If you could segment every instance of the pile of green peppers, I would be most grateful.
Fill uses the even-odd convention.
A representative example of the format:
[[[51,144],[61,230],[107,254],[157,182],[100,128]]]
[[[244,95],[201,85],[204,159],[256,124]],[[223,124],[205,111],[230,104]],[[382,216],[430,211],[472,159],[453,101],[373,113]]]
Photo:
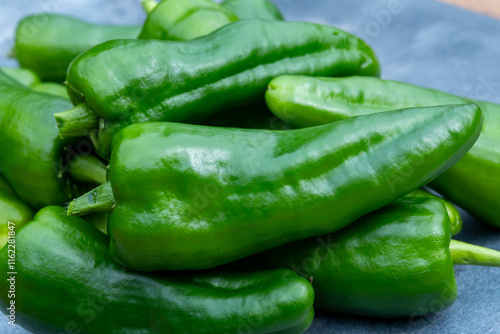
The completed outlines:
[[[334,313],[385,318],[424,316],[444,310],[458,299],[453,265],[500,266],[500,252],[451,239],[462,230],[463,221],[454,202],[490,226],[500,227],[500,106],[380,78],[381,67],[373,50],[362,40],[339,29],[308,22],[286,22],[278,8],[268,0],[227,0],[219,4],[210,0],[142,0],[147,17],[142,26],[111,26],[94,24],[63,15],[31,15],[19,21],[13,52],[21,68],[0,68],[0,248],[0,307],[11,325],[19,325],[34,333],[304,333],[313,321],[315,309]]]

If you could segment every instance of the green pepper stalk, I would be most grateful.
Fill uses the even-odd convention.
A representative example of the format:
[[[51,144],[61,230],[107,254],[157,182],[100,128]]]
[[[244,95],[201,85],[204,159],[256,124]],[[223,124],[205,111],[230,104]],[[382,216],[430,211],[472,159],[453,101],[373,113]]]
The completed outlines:
[[[485,120],[483,130],[476,144],[462,160],[434,181],[429,186],[470,213],[491,226],[500,227],[500,145],[500,105],[492,103],[475,101],[436,90],[428,89],[404,83],[373,78],[354,77],[348,78],[316,78],[301,76],[283,76],[275,79],[270,83],[266,98],[269,108],[290,127],[301,128],[334,122],[351,117],[404,108],[434,106],[438,105],[474,102],[479,105],[483,112]]]
[[[222,128],[163,122],[134,124],[122,130],[115,138],[109,168],[109,182],[72,201],[68,208],[68,215],[80,215],[96,212],[110,212],[108,220],[111,254],[120,263],[130,268],[143,271],[166,270],[193,270],[210,268],[300,239],[332,232],[342,228],[361,216],[384,206],[429,182],[460,159],[474,143],[481,129],[482,117],[476,105],[459,105],[381,113],[307,129],[286,131],[252,130]]]
[[[429,198],[401,198],[400,199],[384,208],[359,219],[348,227],[336,233],[320,237],[300,241],[244,259],[230,266],[251,269],[289,268],[311,281],[316,292],[315,307],[329,312],[385,318],[422,316],[440,311],[452,305],[458,297],[453,265],[475,265],[500,267],[500,252],[451,239],[450,220],[442,202]]]
[[[47,207],[38,212],[34,220],[16,231],[15,288],[15,323],[34,333],[60,333],[67,331],[98,334],[121,333],[181,334],[190,333],[202,334],[251,332],[258,334],[285,333],[304,333],[311,324],[314,314],[313,306],[314,294],[311,284],[288,269],[248,272],[239,272],[224,270],[191,273],[143,274],[127,270],[112,260],[108,248],[109,239],[81,218],[64,216],[62,207]],[[10,281],[13,269],[8,269],[9,247],[4,247],[0,252],[0,292],[0,309],[5,313],[11,302],[8,291],[11,287]]]
[[[67,88],[72,101],[77,107],[62,115],[56,114],[61,139],[91,133],[96,150],[103,159],[110,159],[112,138],[119,130],[133,123],[164,121],[197,124],[217,114],[241,108],[261,108],[265,105],[264,96],[268,83],[277,75],[286,73],[335,76],[358,75],[380,75],[380,65],[371,48],[358,38],[336,28],[309,23],[254,20],[243,20],[228,24],[209,35],[189,41],[133,40],[114,40],[99,45],[82,54],[73,61],[67,76]],[[160,9],[160,3],[152,15]],[[83,118],[82,113],[90,110]]]

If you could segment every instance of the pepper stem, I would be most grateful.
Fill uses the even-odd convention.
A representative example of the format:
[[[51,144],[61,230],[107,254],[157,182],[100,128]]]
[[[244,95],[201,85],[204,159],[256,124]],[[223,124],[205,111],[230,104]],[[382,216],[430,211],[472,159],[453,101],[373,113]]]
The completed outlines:
[[[155,0],[141,0],[141,4],[143,8],[148,15],[155,9],[158,4],[159,3]]]
[[[106,183],[107,179],[106,177],[107,173],[106,166],[102,161],[95,156],[91,155],[78,155],[69,162],[70,174],[76,181],[98,184],[99,185]]]
[[[100,186],[81,196],[77,198],[70,202],[68,207],[67,214],[69,216],[73,215],[78,216],[86,215],[91,213],[100,212],[112,212],[114,208],[115,201],[112,189],[110,182],[106,182]]]
[[[495,250],[470,244],[455,240],[451,240],[450,246],[450,250],[454,264],[463,265],[474,265],[494,267],[500,267],[500,252]]]
[[[86,103],[81,103],[71,109],[63,112],[53,114],[56,120],[60,138],[65,139],[63,138],[79,137],[88,135],[93,130],[97,129],[99,125],[99,118]]]

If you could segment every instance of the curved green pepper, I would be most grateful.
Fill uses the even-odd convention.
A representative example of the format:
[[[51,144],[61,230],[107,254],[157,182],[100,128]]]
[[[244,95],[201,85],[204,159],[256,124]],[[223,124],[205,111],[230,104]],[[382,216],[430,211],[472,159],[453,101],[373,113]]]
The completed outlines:
[[[9,296],[10,283],[7,265],[10,248],[4,247],[0,253],[0,305],[3,312],[10,312],[7,308],[14,301],[16,317],[14,322],[35,333],[58,333],[66,331],[98,334],[119,333],[222,333],[303,333],[311,324],[314,312],[312,308],[314,293],[310,283],[287,269],[253,272],[214,271],[188,274],[145,275],[127,270],[113,261],[109,253],[107,237],[79,218],[64,216],[62,207],[49,207],[41,210],[32,221],[16,232],[15,246],[15,298]]]
[[[463,221],[461,216],[457,208],[451,203],[446,200],[421,189],[418,189],[406,195],[405,197],[422,197],[435,199],[441,202],[445,207],[449,218],[451,223],[450,228],[452,237],[458,235],[461,231],[463,227]]]
[[[159,4],[154,0],[143,1],[143,5],[148,13],[148,16],[145,22],[139,37],[141,39],[151,39],[181,41],[189,40],[206,35],[230,23],[238,20],[235,14],[226,9],[222,6],[209,0],[163,0]]]
[[[119,263],[136,270],[188,270],[209,268],[296,240],[332,232],[341,228],[363,215],[382,207],[426,183],[458,161],[472,146],[480,132],[483,117],[475,104],[422,109],[417,114],[412,109],[360,117],[309,129],[284,131],[230,129],[162,122],[134,124],[124,129],[116,136],[110,164],[110,182],[71,202],[67,213],[80,215],[98,211],[110,211],[108,227],[111,254]]]
[[[136,26],[112,26],[89,23],[67,16],[52,14],[38,14],[23,18],[19,23],[16,31],[14,53],[21,66],[37,73],[43,81],[64,82],[67,70],[72,60],[82,52],[98,44],[115,39],[137,38],[142,27]]]
[[[316,293],[315,308],[338,313],[377,317],[396,317],[421,316],[438,312],[452,305],[458,296],[453,264],[471,264],[500,267],[500,252],[452,240],[450,245],[450,222],[443,204],[434,199],[424,198],[403,198],[382,209],[364,217],[337,233],[301,241],[259,254],[231,266],[237,267],[256,268],[292,268],[295,272],[311,281]]]
[[[274,113],[292,127],[305,127],[332,122],[355,116],[409,107],[419,107],[472,102],[471,100],[435,90],[423,88],[408,84],[377,79],[357,77],[341,79],[283,76],[272,81],[266,94],[267,103]],[[429,185],[431,187],[478,218],[495,227],[500,227],[500,105],[486,102],[475,102],[481,107],[485,119],[483,131],[477,142],[467,155],[455,166],[450,169]]]
[[[31,87],[32,86],[40,83],[41,81],[37,74],[30,70],[23,68],[15,68],[1,67],[0,70],[4,73],[12,78],[21,84],[27,87]]]
[[[378,75],[380,69],[378,61],[370,48],[359,39],[338,29],[309,23],[249,20],[232,23],[207,36],[184,42],[173,42],[150,40],[118,40],[105,43],[93,48],[80,56],[72,63],[67,76],[69,93],[74,104],[85,102],[74,109],[56,116],[61,137],[66,137],[93,130],[99,125],[99,135],[93,136],[96,149],[103,158],[109,158],[112,136],[120,129],[130,124],[149,121],[166,121],[198,123],[215,114],[241,107],[249,108],[264,106],[264,94],[269,82],[278,74],[293,73],[334,76],[351,75]]]
[[[232,12],[236,14],[239,19],[254,19],[277,20],[283,20],[283,17],[280,11],[271,1],[267,0],[226,0],[222,2],[222,6],[223,6]]]

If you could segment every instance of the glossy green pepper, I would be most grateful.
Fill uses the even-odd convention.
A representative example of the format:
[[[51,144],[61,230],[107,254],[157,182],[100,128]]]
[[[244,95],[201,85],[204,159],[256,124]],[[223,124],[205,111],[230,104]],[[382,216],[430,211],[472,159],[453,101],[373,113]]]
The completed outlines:
[[[181,41],[189,40],[210,34],[212,32],[230,23],[238,20],[235,14],[226,9],[222,6],[209,0],[164,0],[158,3],[154,0],[143,1],[143,5],[147,11],[148,15],[141,32],[139,36],[140,39],[151,39]]]
[[[69,94],[77,108],[56,116],[61,137],[68,137],[91,131],[99,127],[99,135],[92,136],[97,152],[104,158],[109,158],[112,137],[120,129],[130,124],[149,121],[168,121],[194,123],[202,122],[215,114],[230,110],[264,106],[264,94],[268,84],[275,75],[286,73],[297,73],[332,76],[355,75],[378,75],[380,70],[379,64],[371,49],[358,38],[335,28],[308,23],[252,20],[245,20],[229,24],[207,36],[190,41],[174,42],[150,40],[115,40],[100,45],[79,56],[72,64],[67,77]]]
[[[110,182],[71,202],[67,213],[79,215],[99,211],[111,211],[108,222],[111,254],[119,263],[136,270],[188,270],[209,268],[296,240],[332,232],[341,228],[363,215],[384,206],[426,183],[458,161],[476,141],[482,125],[482,115],[475,104],[422,109],[417,113],[412,109],[360,117],[309,129],[285,131],[230,129],[163,122],[134,124],[125,128],[116,136],[110,164]]]
[[[448,215],[442,203],[434,199],[424,198],[404,198],[364,217],[337,233],[301,241],[259,254],[232,265],[233,267],[258,268],[292,268],[295,272],[311,281],[316,292],[315,307],[322,310],[339,313],[375,317],[416,317],[438,312],[452,305],[457,297],[457,285],[455,279],[453,264],[471,264],[500,267],[500,252],[452,240]]]
[[[15,68],[1,67],[0,70],[4,73],[17,81],[21,84],[27,87],[31,87],[32,86],[40,83],[41,81],[37,74],[30,70],[23,68]]]
[[[398,82],[377,79],[357,77],[341,79],[283,76],[272,81],[266,94],[267,103],[274,113],[292,127],[307,127],[336,121],[355,116],[408,107],[418,107],[471,102],[471,100],[439,91]],[[500,105],[486,102],[475,102],[481,107],[485,119],[483,131],[476,144],[464,158],[455,166],[436,179],[430,186],[440,193],[489,225],[500,228]]]
[[[64,82],[67,70],[72,60],[81,53],[90,48],[106,41],[115,39],[138,38],[141,26],[114,26],[89,23],[67,16],[52,14],[38,14],[23,18],[19,23],[16,31],[14,53],[21,66],[37,73],[43,81]]]
[[[271,1],[267,0],[227,0],[222,2],[222,6],[223,6],[232,12],[236,14],[239,19],[254,19],[277,20],[283,20],[283,17],[280,11]]]
[[[287,269],[252,272],[217,271],[179,274],[145,275],[127,270],[113,261],[109,253],[107,237],[80,218],[64,216],[62,207],[48,207],[41,210],[32,221],[16,232],[15,245],[16,255],[14,268],[7,268],[10,248],[4,247],[0,253],[0,305],[3,312],[7,312],[11,302],[15,302],[15,323],[34,333],[61,333],[65,331],[97,334],[120,333],[180,333],[238,333],[243,332],[262,333],[304,333],[312,322],[314,293],[309,282]],[[15,297],[9,297],[11,271],[15,271]]]
[[[437,196],[426,191],[421,189],[418,189],[406,195],[405,197],[419,197],[430,198],[435,199],[441,202],[445,207],[451,224],[450,225],[451,235],[454,236],[458,235],[461,231],[463,227],[463,221],[461,216],[457,208],[451,203],[444,199]]]

